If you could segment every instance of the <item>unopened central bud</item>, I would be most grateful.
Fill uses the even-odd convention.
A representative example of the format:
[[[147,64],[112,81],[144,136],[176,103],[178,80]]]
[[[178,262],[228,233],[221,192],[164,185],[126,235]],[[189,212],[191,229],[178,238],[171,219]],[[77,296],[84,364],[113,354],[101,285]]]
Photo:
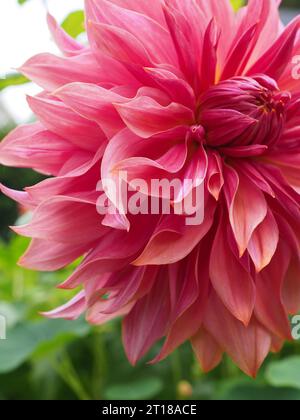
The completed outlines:
[[[265,145],[269,147],[275,144],[282,134],[288,106],[291,99],[290,93],[280,91],[276,82],[271,78],[265,75],[259,75],[251,77],[237,77],[221,82],[217,85],[209,89],[202,97],[200,113],[200,122],[204,127],[206,132],[207,142],[212,146],[228,146],[232,147],[236,146]]]

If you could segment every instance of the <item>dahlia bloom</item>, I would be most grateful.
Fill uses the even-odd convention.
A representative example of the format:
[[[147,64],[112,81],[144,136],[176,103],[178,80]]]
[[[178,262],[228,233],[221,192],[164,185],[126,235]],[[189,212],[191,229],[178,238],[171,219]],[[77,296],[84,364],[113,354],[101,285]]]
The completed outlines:
[[[249,0],[248,5],[235,13],[229,0],[85,0],[88,47],[71,39],[49,15],[48,21],[51,32],[63,55],[40,54],[27,61],[20,71],[43,89],[39,95],[27,99],[39,122],[18,127],[0,145],[0,162],[4,165],[31,168],[52,177],[21,192],[2,186],[2,192],[31,210],[33,215],[29,224],[13,228],[17,233],[33,239],[20,264],[29,269],[55,271],[83,256],[80,265],[59,288],[81,290],[71,302],[45,315],[73,319],[85,313],[89,323],[102,324],[116,317],[123,317],[123,341],[127,357],[133,365],[159,340],[164,339],[161,349],[153,362],[162,360],[188,339],[204,371],[217,367],[226,352],[247,375],[255,376],[269,352],[277,352],[292,335],[288,316],[300,310],[300,195],[300,82],[293,58],[300,53],[299,16],[284,29],[279,17],[279,0]],[[153,179],[195,179],[192,189],[204,186],[204,222],[189,227],[183,214],[121,214],[116,203],[116,213],[100,215],[96,205],[99,195],[96,188],[101,174],[102,179],[119,179],[121,171],[127,171],[127,184],[138,177],[148,183]],[[171,199],[173,206],[193,191],[182,189],[177,197]],[[107,199],[114,201],[108,189]]]

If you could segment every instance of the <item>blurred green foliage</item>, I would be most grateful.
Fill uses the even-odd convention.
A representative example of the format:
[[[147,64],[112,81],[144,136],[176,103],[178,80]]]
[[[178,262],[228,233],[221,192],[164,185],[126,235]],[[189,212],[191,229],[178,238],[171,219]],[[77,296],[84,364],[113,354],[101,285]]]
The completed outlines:
[[[237,10],[244,5],[245,1],[243,0],[231,0],[231,2],[235,10]]]
[[[165,361],[155,366],[148,366],[145,361],[153,359],[160,346],[153,349],[147,359],[143,360],[134,368],[130,366],[124,354],[121,341],[120,321],[117,320],[101,327],[90,327],[82,318],[76,321],[46,320],[38,313],[54,308],[73,296],[69,291],[55,291],[55,286],[65,280],[76,265],[54,274],[32,272],[20,268],[17,264],[18,259],[28,246],[28,239],[11,236],[9,241],[0,240],[0,315],[5,316],[7,323],[7,340],[0,340],[0,399],[62,400],[67,399],[181,399],[222,400],[300,400],[300,342],[288,343],[280,354],[269,357],[258,377],[255,381],[245,377],[229,359],[225,358],[221,366],[212,373],[205,375],[201,372],[187,343]],[[16,170],[0,167],[0,181],[13,188],[20,189],[27,185],[33,184],[41,178],[29,170]],[[14,223],[18,216],[19,210],[10,200],[1,196],[0,201],[0,231],[4,239],[9,239],[7,226]],[[83,12],[74,12],[65,20],[63,24],[68,33],[75,37],[83,32]],[[15,75],[0,81],[0,91],[9,86],[27,82],[22,76]],[[15,125],[13,121],[0,128],[0,139]],[[241,1],[232,0],[237,8]],[[22,5],[27,0],[18,0]],[[293,4],[299,5],[297,0]]]
[[[71,36],[75,38],[85,31],[84,23],[85,15],[84,17],[84,12],[81,10],[77,11],[75,11],[70,14],[67,17],[62,24],[62,26],[67,33]]]
[[[0,79],[0,92],[4,89],[11,86],[15,86],[24,84],[29,82],[27,78],[19,74],[8,74],[4,79]]]

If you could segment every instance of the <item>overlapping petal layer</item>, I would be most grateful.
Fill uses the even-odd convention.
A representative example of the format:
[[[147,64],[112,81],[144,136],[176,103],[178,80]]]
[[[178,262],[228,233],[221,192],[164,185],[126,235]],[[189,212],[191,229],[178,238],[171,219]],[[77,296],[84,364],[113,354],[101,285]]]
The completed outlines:
[[[28,268],[49,271],[60,269],[83,255],[83,260],[74,273],[59,287],[83,289],[71,302],[45,315],[73,319],[85,312],[88,322],[98,324],[123,316],[123,342],[129,359],[134,365],[159,340],[165,340],[154,362],[164,358],[188,339],[204,371],[209,371],[218,365],[225,351],[246,374],[255,376],[269,351],[279,351],[278,343],[291,338],[288,316],[300,310],[300,80],[296,80],[292,65],[293,57],[300,54],[300,17],[284,28],[279,18],[279,0],[251,0],[236,15],[228,0],[85,0],[86,22],[89,45],[81,45],[68,36],[50,15],[47,23],[64,57],[42,54],[28,60],[20,70],[44,90],[38,95],[27,100],[39,122],[17,128],[0,144],[0,162],[5,165],[32,168],[52,177],[19,193],[1,185],[1,191],[34,212],[29,225],[14,228],[18,233],[33,238],[32,244],[19,263]],[[174,207],[201,185],[204,191],[204,222],[195,226],[187,226],[185,214],[122,214],[109,189],[106,197],[116,206],[116,214],[97,214],[97,185],[100,178],[127,182],[132,189],[134,178],[145,180],[143,192],[145,199],[152,197],[148,187],[153,179],[192,179],[193,184],[170,197],[158,192],[158,200],[170,200]],[[121,179],[123,170],[127,172],[127,180]]]

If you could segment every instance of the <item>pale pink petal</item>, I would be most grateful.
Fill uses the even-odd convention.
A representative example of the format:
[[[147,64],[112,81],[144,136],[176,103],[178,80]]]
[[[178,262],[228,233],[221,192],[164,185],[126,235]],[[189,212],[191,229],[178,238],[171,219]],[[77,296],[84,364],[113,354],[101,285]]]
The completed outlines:
[[[36,55],[25,63],[19,70],[23,74],[31,80],[50,92],[68,83],[76,82],[95,83],[101,83],[103,80],[100,69],[93,54],[89,52],[84,53],[70,58],[63,58],[47,53]]]
[[[53,16],[48,13],[47,18],[48,25],[52,35],[57,45],[63,53],[69,56],[77,55],[83,52],[85,48],[84,46],[80,44],[73,38],[64,31],[62,27],[60,27],[56,21]]]

